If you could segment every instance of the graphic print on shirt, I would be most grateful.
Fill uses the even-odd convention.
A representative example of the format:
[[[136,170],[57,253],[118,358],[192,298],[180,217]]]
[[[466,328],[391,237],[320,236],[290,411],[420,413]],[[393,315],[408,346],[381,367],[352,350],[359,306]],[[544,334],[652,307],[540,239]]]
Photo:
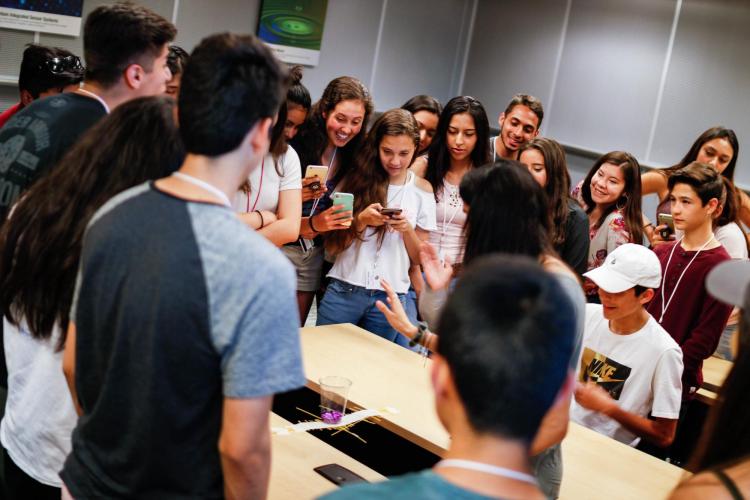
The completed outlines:
[[[607,391],[615,400],[619,400],[624,385],[631,373],[631,368],[592,350],[588,347],[585,347],[581,359],[581,365],[579,373],[581,382],[592,381]]]

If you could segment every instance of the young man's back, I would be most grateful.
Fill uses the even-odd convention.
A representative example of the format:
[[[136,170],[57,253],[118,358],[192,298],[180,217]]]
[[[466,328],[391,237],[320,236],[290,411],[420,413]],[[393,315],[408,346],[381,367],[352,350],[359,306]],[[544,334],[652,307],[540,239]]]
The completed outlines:
[[[79,332],[76,342],[76,387],[83,414],[73,437],[73,450],[61,475],[73,497],[136,496],[140,495],[218,497],[223,496],[222,470],[218,446],[224,398],[253,398],[297,388],[304,383],[296,315],[275,312],[295,310],[294,274],[291,265],[266,239],[247,229],[228,207],[176,198],[147,184],[128,190],[109,202],[95,215],[86,235],[73,319]]]
[[[0,131],[0,201],[0,220],[4,220],[11,206],[31,184],[54,165],[84,132],[106,115],[107,111],[100,102],[76,93],[65,93],[36,101],[15,115]]]

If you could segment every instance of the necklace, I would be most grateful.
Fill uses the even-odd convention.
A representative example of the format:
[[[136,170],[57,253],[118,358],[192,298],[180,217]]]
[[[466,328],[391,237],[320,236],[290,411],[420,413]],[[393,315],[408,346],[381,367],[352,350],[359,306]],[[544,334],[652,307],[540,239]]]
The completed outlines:
[[[538,484],[534,476],[514,470],[503,467],[470,460],[456,459],[444,459],[437,463],[434,467],[445,467],[458,468],[480,472],[500,477],[508,478],[534,485]]]
[[[211,193],[216,196],[223,202],[221,204],[231,208],[231,202],[228,197],[224,192],[212,185],[200,179],[188,174],[179,171],[172,174],[172,175],[201,188]]]
[[[661,288],[661,314],[658,322],[661,324],[667,309],[671,302],[683,277],[690,266],[697,257],[714,239],[713,233],[710,238],[700,247],[683,270],[678,279],[673,289],[665,303],[665,297],[666,279],[670,263],[674,254],[676,247],[680,245],[684,238],[681,238],[673,247],[664,270],[663,281]]]
[[[392,198],[387,200],[386,207],[390,208],[394,208],[391,203],[400,195],[399,208],[403,202],[403,198],[405,194],[405,188],[410,178],[411,172],[407,171],[406,177],[403,183],[396,193],[394,194]]]

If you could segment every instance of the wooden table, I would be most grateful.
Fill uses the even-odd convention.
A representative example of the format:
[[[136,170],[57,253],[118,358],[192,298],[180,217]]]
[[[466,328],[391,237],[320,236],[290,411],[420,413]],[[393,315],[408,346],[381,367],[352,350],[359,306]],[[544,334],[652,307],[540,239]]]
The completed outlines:
[[[308,388],[319,391],[318,378],[327,375],[342,375],[354,381],[349,396],[355,407],[377,409],[388,406],[398,409],[400,414],[384,416],[382,425],[398,435],[441,456],[449,444],[449,437],[437,419],[429,376],[431,361],[425,363],[419,355],[350,324],[303,328],[301,333],[303,354]],[[563,443],[564,477],[561,495],[562,499],[599,498],[664,498],[684,474],[683,470],[571,422],[568,436]]]
[[[564,474],[560,495],[560,499],[597,500],[604,498],[608,500],[655,499],[664,499],[682,478],[689,473],[680,468],[660,460],[582,426],[571,423],[566,437],[562,444]]]
[[[713,392],[717,392],[730,372],[733,366],[732,362],[712,356],[703,361],[703,381],[702,388]]]
[[[442,455],[449,445],[449,436],[437,418],[430,379],[431,361],[413,352],[350,324],[302,328],[301,333],[304,364],[308,387],[319,393],[319,378],[329,375],[345,376],[353,381],[349,397],[350,403],[354,408],[380,409],[393,406],[399,414],[383,416],[383,427],[435,454]]]
[[[312,469],[332,462],[343,466],[372,482],[384,480],[384,477],[310,434],[306,433],[272,436],[272,464],[268,498],[274,500],[294,500],[315,498],[332,490],[337,487]],[[282,427],[290,423],[277,415],[271,413],[271,427]]]

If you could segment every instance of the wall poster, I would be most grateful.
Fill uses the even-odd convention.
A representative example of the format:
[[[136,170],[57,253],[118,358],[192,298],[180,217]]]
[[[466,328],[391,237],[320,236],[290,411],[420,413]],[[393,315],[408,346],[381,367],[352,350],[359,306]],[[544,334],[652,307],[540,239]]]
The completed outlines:
[[[258,36],[271,47],[278,58],[286,63],[313,66],[318,64],[327,7],[327,0],[262,0],[258,26]]]
[[[59,34],[79,37],[80,31],[83,0],[0,0],[0,28],[7,28],[19,30]]]

